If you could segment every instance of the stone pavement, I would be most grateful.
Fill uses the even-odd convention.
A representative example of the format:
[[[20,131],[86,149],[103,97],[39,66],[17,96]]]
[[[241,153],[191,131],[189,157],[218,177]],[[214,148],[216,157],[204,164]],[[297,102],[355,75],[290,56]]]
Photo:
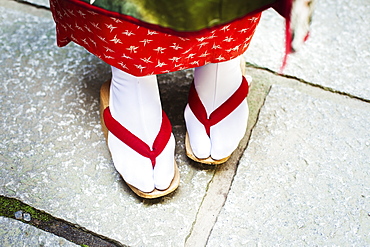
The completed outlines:
[[[0,214],[0,246],[284,246],[370,246],[370,91],[368,87],[370,76],[370,28],[370,6],[366,0],[356,0],[349,3],[330,0],[319,0],[313,21],[311,38],[299,53],[291,55],[283,75],[277,74],[283,55],[283,20],[271,10],[265,12],[250,48],[245,55],[248,62],[247,73],[254,78],[248,99],[251,113],[247,133],[239,148],[226,164],[214,168],[197,164],[186,158],[183,144],[185,131],[182,114],[186,101],[188,87],[192,79],[192,71],[188,70],[159,76],[163,105],[173,124],[177,143],[176,158],[181,174],[180,188],[171,195],[155,200],[140,199],[131,192],[114,169],[100,128],[99,115],[99,86],[110,77],[108,66],[73,43],[61,49],[56,47],[54,25],[49,11],[39,6],[49,6],[46,0],[35,0],[32,5],[6,0],[0,0],[0,39],[1,85]]]

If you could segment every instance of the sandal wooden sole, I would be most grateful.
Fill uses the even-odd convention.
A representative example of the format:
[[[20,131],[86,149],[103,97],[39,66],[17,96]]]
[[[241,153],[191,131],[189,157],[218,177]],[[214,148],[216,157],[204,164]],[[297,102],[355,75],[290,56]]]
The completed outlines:
[[[185,140],[186,155],[191,159],[199,163],[210,165],[216,165],[224,163],[231,157],[229,156],[220,160],[215,160],[210,157],[204,159],[200,159],[195,156],[192,150],[189,139],[188,134],[189,133],[186,133]]]
[[[143,198],[150,199],[152,199],[162,197],[171,193],[177,189],[179,185],[180,181],[180,176],[178,168],[176,162],[174,162],[174,166],[175,172],[174,177],[169,187],[165,190],[160,190],[156,189],[149,193],[143,192],[135,187],[126,182],[126,183],[134,193]]]
[[[231,155],[222,159],[218,160],[213,159],[211,156],[207,158],[201,159],[197,158],[194,154],[191,147],[188,134],[186,131],[185,141],[185,145],[186,153],[187,157],[199,163],[210,165],[217,165],[225,163],[231,156]],[[243,76],[245,76],[246,72],[245,63],[246,63],[244,58],[242,55],[240,61],[240,66],[242,73]]]
[[[180,183],[180,176],[177,164],[174,161],[174,170],[175,172],[174,177],[169,187],[165,190],[161,190],[155,189],[151,192],[144,192],[138,189],[125,181],[126,183],[134,193],[143,198],[150,199],[159,198],[157,197],[162,197],[171,193],[177,189]],[[102,128],[106,141],[108,140],[108,130],[106,126],[104,121],[103,114],[104,109],[108,107],[109,105],[110,84],[111,82],[112,81],[108,80],[101,86],[100,93],[100,119]]]

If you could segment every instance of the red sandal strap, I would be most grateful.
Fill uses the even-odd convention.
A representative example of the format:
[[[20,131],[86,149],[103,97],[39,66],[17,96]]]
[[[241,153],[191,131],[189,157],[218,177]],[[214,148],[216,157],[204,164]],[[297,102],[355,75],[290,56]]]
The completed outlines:
[[[119,139],[131,148],[143,156],[148,158],[151,160],[153,168],[154,168],[156,161],[156,157],[158,157],[167,145],[171,135],[172,131],[172,127],[170,122],[167,116],[163,110],[162,113],[162,122],[160,130],[153,144],[152,149],[144,142],[124,127],[116,120],[112,116],[108,106],[104,111],[103,116],[105,124],[109,131]]]
[[[242,76],[242,82],[238,89],[234,93],[230,98],[229,98],[221,105],[210,114],[209,118],[207,118],[207,113],[202,101],[201,101],[193,83],[190,88],[188,100],[189,105],[192,111],[196,117],[204,126],[209,137],[210,135],[210,127],[216,124],[226,117],[240,105],[245,99],[248,94],[249,88],[248,83],[244,76]]]

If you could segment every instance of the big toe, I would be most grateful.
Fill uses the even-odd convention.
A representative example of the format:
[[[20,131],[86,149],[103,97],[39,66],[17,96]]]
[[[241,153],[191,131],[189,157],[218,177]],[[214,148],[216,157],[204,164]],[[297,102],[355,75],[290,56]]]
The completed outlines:
[[[174,177],[174,171],[175,161],[174,157],[175,147],[175,140],[173,135],[172,133],[169,141],[167,145],[160,155],[156,158],[156,164],[154,168],[154,180],[155,188],[159,190],[165,190],[170,186],[172,181]]]

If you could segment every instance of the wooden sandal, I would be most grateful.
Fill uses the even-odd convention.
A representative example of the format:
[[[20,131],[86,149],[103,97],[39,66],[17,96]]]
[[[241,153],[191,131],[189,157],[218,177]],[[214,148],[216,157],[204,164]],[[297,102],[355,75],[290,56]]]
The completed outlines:
[[[153,148],[152,149],[145,143],[116,121],[111,115],[109,107],[110,80],[103,84],[100,90],[100,116],[102,128],[106,140],[108,140],[108,133],[109,131],[119,139],[131,148],[143,156],[150,159],[154,168],[157,156],[165,149],[172,133],[172,128],[169,120],[166,114],[162,111],[162,124],[159,132],[153,144]],[[169,187],[165,190],[161,190],[155,189],[151,192],[143,192],[125,181],[127,185],[131,188],[134,193],[141,197],[150,199],[164,196],[174,191],[179,185],[180,180],[179,171],[176,162],[174,162],[174,170],[175,172],[174,177]]]
[[[232,96],[210,114],[209,118],[207,118],[207,114],[204,106],[197,93],[195,88],[194,83],[191,85],[189,93],[188,102],[190,108],[193,113],[200,123],[202,123],[209,137],[210,135],[210,130],[211,126],[215,125],[221,121],[233,111],[245,100],[249,90],[248,82],[244,76],[242,76],[242,83]],[[231,157],[229,156],[219,160],[215,160],[211,157],[200,159],[195,156],[191,148],[188,133],[186,133],[185,143],[186,153],[189,158],[200,163],[212,165],[222,164],[228,160]]]

